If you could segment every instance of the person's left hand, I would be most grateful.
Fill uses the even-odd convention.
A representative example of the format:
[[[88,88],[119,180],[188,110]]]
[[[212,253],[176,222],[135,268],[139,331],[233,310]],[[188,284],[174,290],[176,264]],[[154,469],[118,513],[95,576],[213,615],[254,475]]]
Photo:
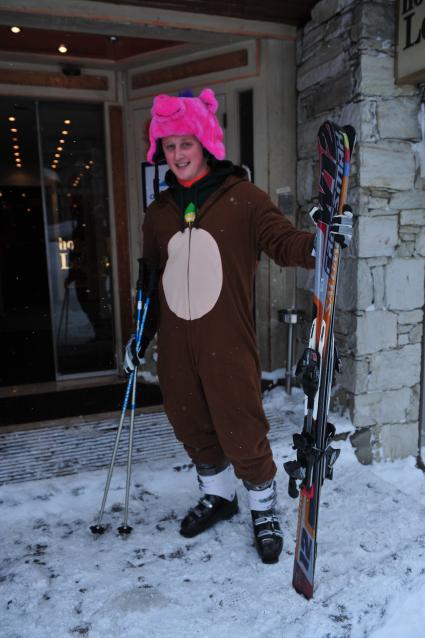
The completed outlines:
[[[335,241],[340,244],[341,248],[346,248],[350,243],[352,239],[353,221],[353,215],[351,207],[348,205],[344,205],[342,214],[334,216],[331,221],[329,232],[334,235]],[[309,214],[315,225],[320,218],[320,209],[317,207],[313,207],[309,213]]]

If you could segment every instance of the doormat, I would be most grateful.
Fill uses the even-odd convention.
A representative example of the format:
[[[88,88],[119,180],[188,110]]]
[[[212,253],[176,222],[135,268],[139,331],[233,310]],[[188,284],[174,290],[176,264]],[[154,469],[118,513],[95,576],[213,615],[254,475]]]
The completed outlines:
[[[70,417],[118,411],[122,408],[127,383],[114,384],[109,385],[83,388],[22,396],[9,397],[0,399],[0,426],[5,426],[45,421]],[[138,408],[157,406],[163,403],[159,385],[153,384],[138,383],[136,401]]]

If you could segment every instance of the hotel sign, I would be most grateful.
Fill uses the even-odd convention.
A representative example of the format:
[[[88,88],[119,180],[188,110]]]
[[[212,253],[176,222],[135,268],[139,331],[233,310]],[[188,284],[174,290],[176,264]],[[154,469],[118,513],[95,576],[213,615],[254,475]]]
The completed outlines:
[[[396,66],[396,77],[398,83],[408,83],[415,84],[425,81],[425,0],[399,0],[398,5],[398,36]]]

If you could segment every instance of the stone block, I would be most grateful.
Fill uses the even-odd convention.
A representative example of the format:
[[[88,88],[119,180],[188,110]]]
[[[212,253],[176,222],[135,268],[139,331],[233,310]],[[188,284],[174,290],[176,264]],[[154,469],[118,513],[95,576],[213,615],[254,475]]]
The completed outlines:
[[[402,211],[400,215],[400,224],[403,226],[425,226],[425,192],[424,194],[424,208],[418,209],[414,209]]]
[[[345,70],[342,74],[320,84],[320,88],[316,91],[312,105],[312,114],[316,116],[332,110],[341,105],[350,101],[353,95],[353,76]],[[343,123],[348,122],[355,127],[353,116],[349,118],[342,112],[340,120]],[[358,111],[357,105],[355,105],[355,110]],[[321,119],[323,122],[323,114]]]
[[[388,198],[384,198],[374,197],[370,196],[368,202],[368,206],[369,214],[373,214],[376,211],[383,211],[379,214],[391,214],[391,212],[396,215],[396,212],[390,209],[389,204]]]
[[[321,0],[312,8],[311,13],[312,21],[315,23],[319,23],[327,21],[334,17],[338,13],[349,7],[350,5],[354,4],[354,0]]]
[[[398,321],[399,325],[410,324],[414,324],[419,323],[423,321],[423,309],[415,309],[417,310],[398,312]]]
[[[298,202],[302,207],[306,207],[316,193],[313,190],[313,162],[310,160],[298,160],[297,183],[297,196]]]
[[[363,145],[360,149],[360,186],[378,189],[399,190],[407,190],[412,189],[414,184],[415,166],[414,155],[412,150],[407,151],[405,147],[400,147],[400,150],[390,147]]]
[[[422,138],[417,115],[418,111],[417,98],[405,98],[401,97],[391,100],[378,101],[377,108],[377,114],[379,131],[381,139],[390,138],[401,139],[417,141]]]
[[[401,347],[410,343],[409,335],[407,334],[400,334],[398,338],[398,346],[400,346]]]
[[[377,266],[372,268],[373,286],[373,304],[376,309],[381,309],[385,307],[385,270],[383,266]]]
[[[395,28],[394,11],[393,3],[389,2],[382,3],[374,2],[368,2],[363,8],[359,22],[360,30],[359,37],[371,40],[374,48],[380,47],[384,47],[388,48],[388,41],[393,41]]]
[[[425,191],[421,190],[413,190],[408,191],[392,193],[389,205],[390,208],[396,210],[419,209],[423,209],[425,205]]]
[[[356,343],[356,356],[375,353],[386,348],[395,348],[397,345],[397,314],[392,312],[383,310],[367,311],[361,316],[357,318]]]
[[[331,60],[313,68],[308,68],[304,69],[304,64],[299,69],[297,75],[297,90],[301,92],[314,85],[341,74],[345,71],[346,73],[346,63],[345,56],[342,54]]]
[[[414,422],[400,424],[396,423],[389,425],[384,425],[376,429],[376,441],[375,445],[377,449],[374,456],[378,460],[384,459],[393,460],[410,456],[416,456],[418,451],[418,425]]]
[[[385,280],[387,308],[391,309],[406,310],[411,310],[422,307],[424,303],[424,259],[403,259],[395,258],[390,262],[386,268],[386,282]]]
[[[388,423],[400,423],[406,420],[408,411],[410,408],[411,390],[406,387],[380,392],[371,392],[354,396],[353,417],[353,424],[357,427],[363,427]]]
[[[409,333],[408,338],[409,336],[409,342],[413,344],[422,342],[423,334],[423,327],[422,323],[420,323],[412,328]]]
[[[374,298],[374,287],[372,271],[366,260],[360,259],[359,258],[357,266],[357,283],[356,287],[357,291],[357,295],[356,310],[365,310],[373,304]]]
[[[373,217],[360,216],[358,220],[358,257],[369,257],[392,256],[395,248],[398,242],[398,219],[394,216],[383,216]]]
[[[369,369],[369,363],[367,358],[359,359],[354,359],[351,357],[343,357],[342,362],[342,369],[341,373],[337,375],[337,381],[338,385],[343,387],[346,390],[354,394],[358,394],[367,392],[367,384]]]
[[[405,96],[412,96],[416,95],[416,87],[413,85],[396,86],[394,80],[394,60],[392,56],[381,53],[377,55],[366,53],[361,57],[358,87],[359,92],[366,96],[388,97]]]
[[[411,241],[407,243],[404,239],[399,245],[396,250],[394,254],[394,257],[399,258],[410,258],[414,257],[415,245],[415,243]]]
[[[355,259],[349,258],[343,258],[341,261],[339,276],[337,301],[338,299],[338,308],[344,311],[352,311],[356,309],[357,305],[357,264]]]
[[[425,228],[421,230],[416,239],[415,249],[416,249],[417,254],[421,256],[425,256]]]
[[[407,414],[408,420],[412,422],[418,422],[419,418],[420,404],[421,386],[422,385],[419,384],[411,389],[411,397],[410,408]]]
[[[323,121],[323,117],[319,117],[305,122],[306,123],[298,127],[297,143],[298,153],[298,159],[311,158],[316,158],[317,154],[317,133]]]
[[[419,343],[392,350],[383,351],[375,354],[370,363],[370,373],[368,381],[368,388],[369,392],[385,391],[405,387],[413,386],[418,383],[420,379],[421,359],[421,348]]]

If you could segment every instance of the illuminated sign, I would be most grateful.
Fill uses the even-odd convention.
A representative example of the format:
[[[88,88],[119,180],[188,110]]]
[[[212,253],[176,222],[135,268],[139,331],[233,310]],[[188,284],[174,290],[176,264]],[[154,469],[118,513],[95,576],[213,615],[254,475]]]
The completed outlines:
[[[62,237],[58,237],[57,241],[59,253],[60,265],[60,270],[69,270],[69,251],[74,250],[74,242],[71,240],[65,241]]]

